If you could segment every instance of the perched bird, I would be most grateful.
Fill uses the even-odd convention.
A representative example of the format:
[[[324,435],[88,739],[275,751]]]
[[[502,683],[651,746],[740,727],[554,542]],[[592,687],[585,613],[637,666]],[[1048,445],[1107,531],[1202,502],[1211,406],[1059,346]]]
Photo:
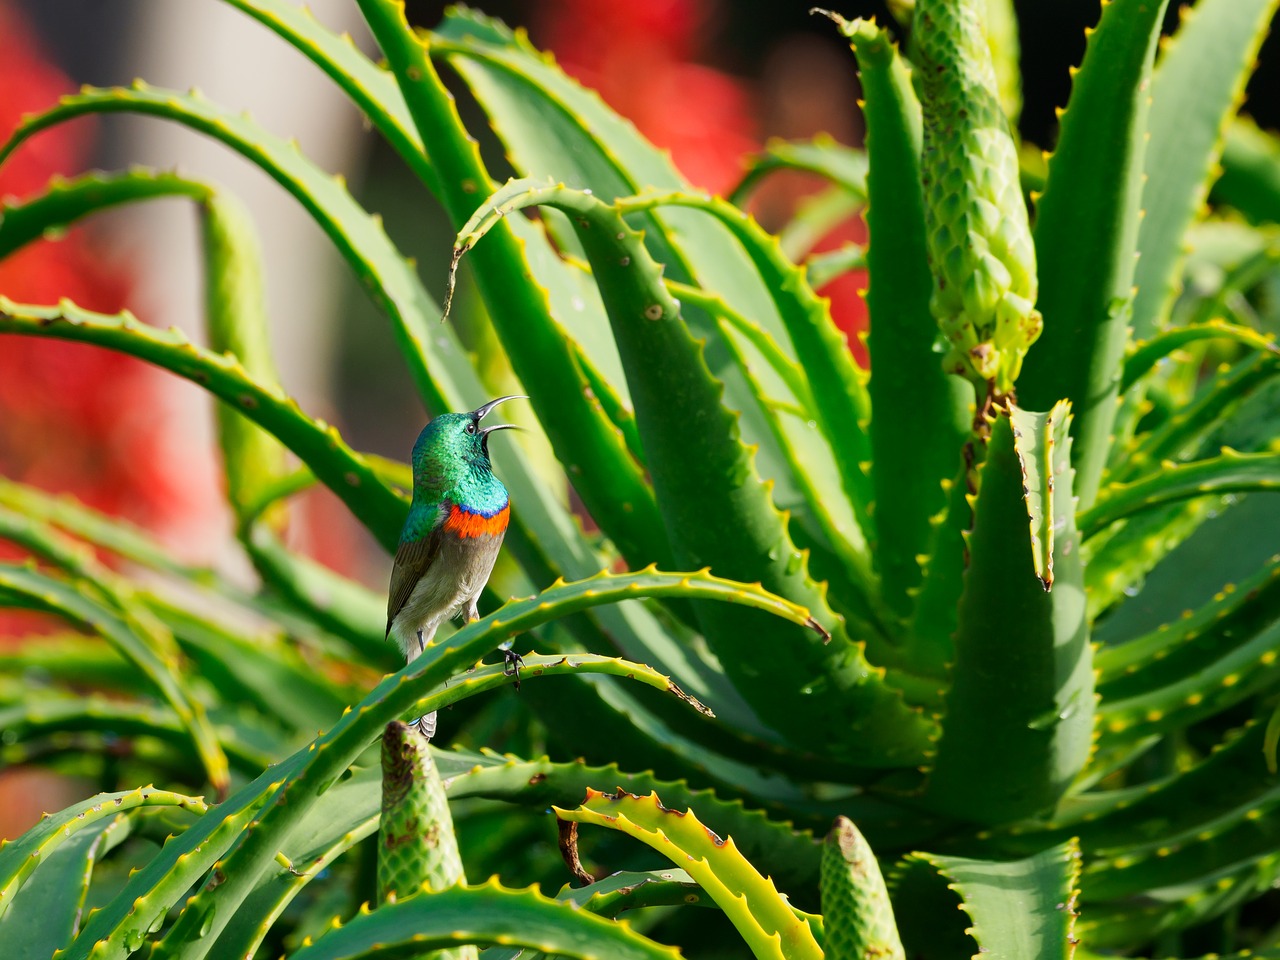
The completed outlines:
[[[478,619],[476,601],[488,581],[508,525],[509,499],[507,488],[492,472],[487,437],[494,431],[513,428],[509,423],[481,427],[482,420],[497,404],[525,397],[505,396],[486,403],[470,413],[445,413],[432,419],[419,435],[412,451],[413,489],[411,506],[402,531],[390,578],[386,633],[394,637],[408,663],[417,658],[434,636],[441,623],[461,614],[469,621]],[[428,739],[435,734],[435,712],[414,721],[421,733]],[[518,670],[519,656],[504,650],[509,665]]]

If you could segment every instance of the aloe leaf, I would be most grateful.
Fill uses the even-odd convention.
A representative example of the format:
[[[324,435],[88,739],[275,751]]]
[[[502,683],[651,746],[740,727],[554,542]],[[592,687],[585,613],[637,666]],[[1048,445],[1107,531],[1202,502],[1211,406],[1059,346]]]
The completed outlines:
[[[1077,942],[1074,934],[1080,878],[1080,853],[1077,843],[1070,841],[1023,860],[998,862],[922,853],[909,854],[891,882],[896,908],[906,916],[929,916],[907,909],[944,884],[960,898],[960,908],[967,916],[966,933],[976,947],[973,954],[998,960],[1070,960]],[[909,955],[927,958],[944,956],[929,947],[937,936],[928,923],[904,926],[902,932]]]
[[[1176,505],[1136,514],[1122,524],[1086,541],[1086,589],[1090,619],[1096,622],[1101,614],[1139,593],[1147,577],[1209,518],[1211,503],[1207,500],[1189,500]]]
[[[1102,647],[1096,657],[1100,688],[1108,699],[1115,700],[1146,692],[1197,672],[1218,656],[1248,639],[1280,615],[1280,555],[1276,555],[1252,576],[1238,584],[1228,583],[1205,605],[1138,637]]]
[[[698,210],[718,220],[743,247],[760,277],[764,279],[786,330],[797,363],[804,369],[813,401],[811,412],[831,446],[842,483],[863,532],[869,529],[870,482],[865,466],[872,454],[865,430],[871,414],[864,373],[855,363],[846,338],[832,322],[827,302],[815,295],[802,270],[786,259],[776,239],[766,233],[751,217],[725,201],[679,193],[648,193],[615,201],[614,207],[623,214],[672,206]]]
[[[873,363],[868,389],[875,416],[870,421],[875,553],[885,603],[903,618],[911,612],[910,591],[922,581],[918,557],[928,552],[932,530],[927,520],[947,505],[944,483],[951,479],[972,419],[973,390],[965,379],[943,373],[940,354],[933,349],[939,333],[929,305],[932,282],[928,264],[920,170],[921,132],[920,110],[907,69],[888,34],[866,21],[838,21],[857,58],[863,93],[869,167],[867,221],[871,240],[866,254],[871,280],[867,295],[870,323],[867,347]]]
[[[455,679],[440,693],[424,697],[424,687],[443,682],[507,639],[553,619],[601,604],[642,596],[672,595],[747,604],[802,623],[811,622],[806,610],[753,586],[726,581],[704,573],[669,574],[649,570],[621,575],[602,574],[569,584],[559,583],[533,598],[512,601],[498,611],[459,630],[449,638],[429,645],[420,657],[383,681],[316,741],[273,768],[218,808],[232,814],[268,800],[268,808],[257,815],[251,828],[236,827],[237,847],[223,862],[212,883],[196,897],[165,935],[165,953],[194,960],[205,955],[314,802],[339,778],[385,724],[413,708],[426,713],[466,695],[457,688],[479,683],[475,674]],[[133,904],[125,909],[105,909],[92,918],[70,949],[67,960],[79,960],[101,939],[107,945],[94,953],[94,960],[123,957],[130,941],[145,933],[163,908],[149,893],[142,908],[137,902],[142,893],[182,882],[186,870],[177,870],[166,849],[134,876],[112,904]],[[229,822],[214,818],[185,832],[174,849],[183,853],[188,845],[211,844]],[[505,681],[496,665],[487,680],[490,684]],[[618,672],[638,673],[638,665],[622,664]],[[668,691],[680,697],[683,693],[667,682]],[[566,662],[566,669],[589,669]]]
[[[101,794],[51,815],[45,815],[40,822],[18,838],[0,843],[0,911],[7,911],[17,891],[47,856],[82,830],[88,829],[137,808],[148,806],[173,806],[198,814],[204,814],[208,808],[203,799],[148,787],[125,792]]]
[[[111,818],[71,834],[64,843],[40,858],[39,867],[20,890],[7,912],[0,912],[0,940],[14,956],[37,957],[53,956],[75,933],[84,911],[86,897],[96,862],[129,835],[131,819],[123,814],[117,814]]]
[[[185,196],[200,202],[208,200],[213,194],[212,188],[201,182],[173,173],[141,168],[134,168],[122,173],[91,172],[71,179],[56,177],[50,180],[43,193],[20,202],[0,201],[0,260],[50,231],[67,226],[89,213],[139,200],[160,197]]]
[[[246,373],[258,382],[279,389],[279,378],[270,350],[260,247],[252,221],[245,207],[229,195],[214,195],[206,200],[201,211],[205,260],[205,314],[210,347],[215,353],[234,355]],[[259,497],[286,471],[285,449],[277,439],[227,404],[217,404],[215,410],[229,501],[242,525]],[[276,522],[282,520],[278,506],[273,512]]]
[[[1106,487],[1093,507],[1079,515],[1078,524],[1082,536],[1087,538],[1115,522],[1139,511],[1190,498],[1280,488],[1280,454],[1247,454],[1224,448],[1220,457],[1180,464],[1161,463],[1161,472],[1128,484],[1115,483]]]
[[[856,243],[849,243],[831,250],[812,254],[804,259],[803,264],[809,283],[817,291],[839,277],[856,270],[867,268],[867,247]]]
[[[1133,481],[1155,470],[1164,460],[1185,458],[1197,454],[1203,441],[1263,385],[1280,373],[1280,359],[1270,353],[1263,353],[1242,360],[1204,383],[1195,397],[1149,433],[1144,435],[1133,445],[1122,467],[1115,471],[1114,479],[1123,482]]]
[[[1139,380],[1178,349],[1191,343],[1207,339],[1223,339],[1236,342],[1260,351],[1275,353],[1280,352],[1276,345],[1274,335],[1263,334],[1251,328],[1219,319],[1210,319],[1205,322],[1178,327],[1156,335],[1135,345],[1125,360],[1120,392],[1124,395]]]
[[[942,735],[923,799],[935,811],[988,824],[1032,815],[1053,805],[1084,764],[1090,751],[1093,719],[1093,676],[1078,537],[1075,528],[1067,405],[1061,402],[1050,413],[1031,413],[1015,407],[995,419],[986,458],[978,469],[973,529],[968,538],[969,557],[959,609],[951,687],[946,696]],[[1046,568],[1052,570],[1051,588],[1038,577],[1032,559],[1037,550],[1033,532],[1045,529],[1040,516],[1052,516],[1054,535]],[[1027,495],[1027,464],[1039,459],[1038,498]]]
[[[359,51],[348,34],[336,35],[318,23],[309,9],[279,0],[224,0],[230,5],[253,17],[292,45],[333,79],[364,114],[389,144],[433,194],[439,195],[439,178],[424,149],[393,76]]]
[[[721,405],[721,385],[709,374],[700,347],[680,320],[679,309],[660,280],[658,267],[617,211],[590,195],[558,187],[515,180],[489,199],[459,236],[458,249],[465,251],[508,213],[538,203],[568,212],[586,249],[605,300],[628,375],[655,488],[678,560],[759,581],[779,594],[803,602],[824,622],[834,621],[819,588],[809,579],[803,555],[797,552],[740,436],[734,416]],[[710,643],[737,687],[764,720],[797,745],[812,743],[819,730],[833,756],[863,765],[892,765],[923,750],[924,723],[866,661],[861,649],[837,631],[836,644],[748,616],[703,607],[698,613]],[[704,424],[704,442],[697,460],[690,459],[685,432],[691,417]],[[840,696],[807,697],[815,683],[841,692]],[[662,365],[651,363],[654,356],[667,358]],[[788,656],[776,656],[780,643]]]
[[[1139,228],[1132,326],[1135,339],[1146,339],[1163,324],[1178,290],[1185,232],[1206,201],[1211,174],[1218,160],[1226,126],[1243,99],[1245,84],[1277,6],[1276,0],[1205,0],[1184,10],[1181,26],[1163,52],[1151,78],[1151,101],[1142,203],[1144,214]]]
[[[1105,798],[1092,810],[1093,815],[1057,829],[1064,835],[1078,834],[1086,851],[1105,850],[1120,851],[1136,842],[1156,841],[1193,832],[1244,804],[1253,803],[1263,798],[1276,787],[1276,775],[1260,776],[1258,762],[1265,738],[1266,724],[1254,719],[1240,729],[1230,731],[1207,755],[1188,768],[1129,792],[1123,799],[1106,805]]]
[[[867,157],[865,152],[839,143],[827,134],[820,134],[811,140],[801,141],[770,140],[761,152],[748,159],[746,172],[727,196],[728,203],[741,207],[759,182],[776,171],[789,170],[815,174],[842,188],[854,197],[866,199]]]
[[[1193,672],[1177,676],[1162,686],[1121,699],[1105,700],[1098,712],[1099,745],[1104,748],[1181,728],[1216,714],[1274,685],[1280,677],[1277,649],[1280,645],[1280,620],[1272,620],[1255,633],[1228,647],[1212,660],[1200,663]]]
[[[364,910],[343,926],[335,919],[331,929],[314,942],[307,942],[291,956],[297,960],[398,957],[465,944],[517,944],[547,954],[583,960],[604,956],[623,960],[677,960],[682,955],[673,948],[646,939],[626,926],[578,909],[576,905],[544,897],[533,888],[519,892],[501,887],[496,878],[479,887],[456,887],[417,895],[371,912]]]
[[[33,608],[45,610],[100,635],[145,676],[172,709],[194,744],[210,783],[219,794],[225,792],[229,783],[226,757],[210,724],[203,706],[182,674],[172,636],[163,628],[127,605],[116,609],[100,600],[101,592],[84,581],[67,583],[37,572],[32,567],[0,566],[0,595],[17,597]]]
[[[561,821],[594,824],[621,831],[637,839],[683,867],[724,912],[758,960],[798,960],[823,957],[809,924],[795,914],[771,881],[761,876],[738,850],[731,836],[721,838],[701,823],[691,811],[681,812],[664,807],[655,793],[644,798],[626,793],[608,794],[588,789],[585,801],[577,809],[552,808]]]
[[[0,503],[34,521],[44,522],[64,530],[110,553],[146,568],[191,579],[202,578],[195,571],[178,565],[171,555],[144,530],[128,521],[106,515],[86,506],[69,495],[57,495],[0,476]]]
[[[821,883],[823,916],[826,929],[825,956],[828,960],[864,960],[869,957],[904,960],[905,956],[884,880],[873,852],[853,822],[845,817],[838,817],[823,846]]]
[[[174,634],[184,652],[197,666],[201,674],[216,686],[224,702],[252,704],[266,716],[274,717],[293,730],[306,733],[322,728],[340,714],[346,703],[344,687],[329,679],[281,637],[256,632],[250,635],[201,616],[182,603],[149,594],[146,602]]]
[[[380,772],[376,765],[355,770],[323,795],[310,809],[277,858],[278,867],[266,872],[218,939],[217,949],[220,955],[240,957],[253,955],[276,921],[307,885],[323,875],[339,857],[360,841],[374,834],[379,824]]]
[[[130,702],[93,695],[71,696],[32,696],[12,706],[0,706],[0,724],[11,742],[20,743],[77,733],[101,733],[109,739],[134,738],[170,744],[176,747],[188,776],[192,765],[199,765],[203,759],[193,747],[189,731],[171,708],[150,704]],[[283,743],[260,725],[250,740],[219,719],[215,712],[211,719],[216,744],[232,770],[241,774],[251,774],[272,762],[292,744]]]
[[[1280,841],[1280,819],[1274,815],[1280,803],[1280,787],[1274,787],[1223,814],[1181,833],[1167,832],[1153,841],[1130,843],[1094,857],[1085,867],[1083,880],[1088,899],[1106,900],[1195,880],[1226,868],[1239,866],[1257,859],[1260,852],[1274,852]]]
[[[648,871],[619,871],[597,882],[576,888],[566,885],[556,896],[556,900],[572,902],[581,908],[598,916],[615,918],[625,911],[650,906],[671,906],[694,905],[710,907],[715,906],[686,871],[677,869]]]
[[[367,588],[337,574],[315,561],[288,551],[273,532],[261,524],[255,523],[244,534],[243,543],[264,581],[308,617],[336,636],[343,638],[367,661],[392,670],[402,658],[384,636],[385,599]]]
[[[130,314],[105,315],[83,310],[64,300],[57,308],[17,304],[0,296],[0,332],[42,336],[85,342],[117,349],[167,369],[201,385],[275,435],[322,479],[389,550],[397,542],[408,502],[382,482],[368,463],[343,443],[335,429],[306,417],[293,402],[272,385],[261,384],[249,376],[235,359],[218,355],[190,343],[178,330],[161,331],[141,323]]]
[[[1105,461],[1115,416],[1120,364],[1127,336],[1138,233],[1152,64],[1167,0],[1116,0],[1104,7],[1098,27],[1091,33],[1062,124],[1057,149],[1049,161],[1046,190],[1038,203],[1034,231],[1039,278],[1038,306],[1044,318],[1044,333],[1028,353],[1019,386],[1020,403],[1042,410],[1064,397],[1071,401],[1074,414],[1076,493],[1082,508],[1092,505]]]
[[[1211,191],[1211,200],[1226,203],[1236,208],[1254,223],[1269,222],[1280,224],[1280,140],[1272,133],[1262,130],[1251,118],[1240,116],[1226,127],[1221,163],[1223,171]]]
[[[1151,942],[1163,935],[1194,927],[1233,911],[1269,891],[1280,876],[1280,855],[1268,854],[1245,866],[1220,871],[1188,883],[1174,884],[1146,891],[1142,897],[1087,903],[1078,927],[1082,940],[1101,949]],[[1213,960],[1211,954],[1201,960]]]
[[[671,551],[663,535],[653,495],[638,464],[631,458],[621,435],[587,393],[571,349],[549,318],[546,290],[531,280],[524,241],[505,223],[497,228],[492,242],[476,255],[477,281],[495,327],[557,454],[593,518],[615,543],[632,568],[655,562],[670,568]],[[424,43],[406,24],[402,6],[387,0],[361,0],[360,7],[386,56],[424,141],[431,142],[432,159],[441,176],[443,203],[456,226],[472,214],[477,200],[489,191],[490,179],[480,159],[477,142],[466,133],[452,97],[441,84]]]
[[[541,811],[552,805],[571,806],[589,789],[621,789],[634,794],[656,793],[677,809],[691,809],[699,818],[734,836],[745,856],[788,890],[811,886],[818,875],[820,849],[812,835],[785,821],[771,818],[767,812],[746,806],[742,800],[727,800],[711,789],[693,789],[687,782],[662,779],[653,774],[624,771],[616,764],[593,766],[581,761],[563,763],[544,758],[531,760],[488,754],[469,765],[464,758],[446,754],[440,762],[455,762],[466,767],[462,772],[446,774],[448,794],[455,799],[474,797],[505,800]],[[891,828],[910,826],[904,817],[902,824],[890,824]],[[787,811],[778,808],[774,815],[785,816]],[[860,813],[863,805],[855,804]]]
[[[800,199],[791,217],[777,233],[783,252],[794,261],[799,262],[807,255],[812,255],[813,248],[838,226],[859,213],[866,205],[865,200],[853,196],[841,187],[832,187]],[[810,277],[815,287],[820,285]]]
[[[169,119],[220,141],[259,167],[293,195],[331,239],[339,253],[346,258],[376,304],[391,317],[398,344],[420,394],[430,409],[447,409],[437,382],[450,379],[441,369],[454,349],[430,333],[428,318],[438,313],[409,265],[388,238],[378,217],[371,216],[351,197],[341,177],[330,177],[305,158],[294,144],[271,134],[246,117],[225,111],[201,97],[150,87],[137,80],[132,88],[83,88],[79,93],[63,97],[57,107],[25,119],[0,151],[0,164],[34,134],[80,116],[114,112],[136,113]],[[427,353],[427,343],[433,344],[430,357]]]
[[[476,12],[454,6],[430,40],[432,55],[445,58],[461,75],[488,114],[514,168],[525,177],[552,177],[606,199],[631,195],[645,188],[680,191],[690,189],[667,155],[642,139],[632,124],[611,111],[596,94],[578,85],[518,34]],[[719,224],[691,211],[673,208],[639,215],[647,245],[656,260],[664,264],[669,278],[721,294],[732,309],[757,322],[780,343],[787,342],[769,291],[739,245]],[[789,476],[775,450],[757,403],[721,344],[714,322],[695,308],[685,315],[697,336],[707,339],[706,361],[726,392],[726,404],[741,413],[743,435],[761,446],[762,473],[776,478],[781,496],[790,499]],[[557,227],[554,236],[562,249],[576,249],[573,230]],[[554,227],[561,222],[550,212],[546,219]]]

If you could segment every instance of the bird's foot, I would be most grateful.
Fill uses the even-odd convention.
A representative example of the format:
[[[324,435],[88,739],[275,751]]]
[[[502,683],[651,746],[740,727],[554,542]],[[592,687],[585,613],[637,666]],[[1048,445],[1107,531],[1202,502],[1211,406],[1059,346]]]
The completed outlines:
[[[417,631],[417,638],[419,645],[419,653],[421,654],[425,649],[425,642],[423,636],[423,632],[420,628]]]
[[[514,677],[514,688],[518,691],[520,687],[519,669],[524,663],[523,658],[517,653],[510,649],[503,649],[504,664],[503,671],[504,676],[510,676]]]

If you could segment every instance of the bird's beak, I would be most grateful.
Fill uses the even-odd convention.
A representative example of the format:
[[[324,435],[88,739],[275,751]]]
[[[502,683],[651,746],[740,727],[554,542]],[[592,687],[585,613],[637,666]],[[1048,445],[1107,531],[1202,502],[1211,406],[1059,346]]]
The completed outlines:
[[[473,411],[471,415],[478,424],[495,406],[507,401],[517,399],[529,399],[521,394],[501,397],[490,401]],[[494,424],[480,431],[482,436],[498,430],[507,429],[520,429],[514,425],[510,424]]]

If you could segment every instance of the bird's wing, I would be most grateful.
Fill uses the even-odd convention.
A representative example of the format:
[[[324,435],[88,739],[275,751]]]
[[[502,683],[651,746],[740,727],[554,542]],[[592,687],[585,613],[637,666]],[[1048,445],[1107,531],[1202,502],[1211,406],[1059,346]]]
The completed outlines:
[[[415,540],[401,541],[395,556],[391,574],[388,599],[386,635],[390,633],[392,622],[407,602],[420,578],[424,575],[439,554],[444,535],[442,520],[437,520],[430,533],[425,537]],[[447,504],[440,512],[441,519],[448,514]]]

